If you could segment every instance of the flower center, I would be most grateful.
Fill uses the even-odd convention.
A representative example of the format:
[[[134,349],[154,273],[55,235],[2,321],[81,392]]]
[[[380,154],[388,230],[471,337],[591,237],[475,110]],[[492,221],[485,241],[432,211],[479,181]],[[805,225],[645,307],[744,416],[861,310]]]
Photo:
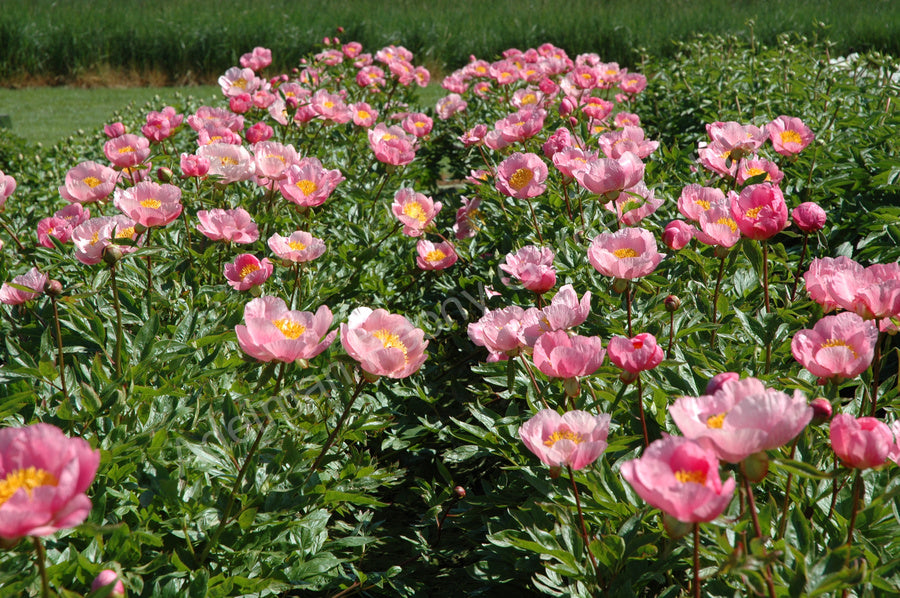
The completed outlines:
[[[510,186],[517,191],[520,190],[533,180],[534,173],[531,169],[521,168],[514,172],[509,181]]]
[[[435,249],[425,254],[425,260],[429,262],[439,262],[447,257],[445,253],[439,249]]]
[[[154,209],[158,209],[161,207],[161,203],[159,200],[152,198],[149,199],[141,200],[140,204],[142,207]]]
[[[695,204],[699,206],[704,210],[709,210],[711,206],[709,201],[703,200],[695,200]]]
[[[82,182],[88,186],[93,189],[94,188],[101,184],[102,181],[97,178],[92,176],[89,176],[84,178]]]
[[[390,141],[398,138],[397,137],[397,136],[392,134],[386,133],[382,136],[382,141]]]
[[[682,483],[688,483],[690,482],[700,484],[705,484],[706,480],[706,472],[699,470],[688,471],[684,470],[675,471],[675,478]]]
[[[131,146],[125,146],[123,147],[118,149],[118,154],[132,153],[136,150]]]
[[[334,106],[334,102],[330,101],[325,101],[323,104],[324,108],[328,109],[332,109]]]
[[[402,209],[403,214],[424,224],[427,218],[424,208],[417,202],[413,201],[405,204]]]
[[[634,249],[628,248],[622,248],[616,250],[612,252],[614,256],[620,259],[627,258],[635,258],[639,255]]]
[[[367,119],[371,116],[370,113],[364,110],[361,110],[357,112],[358,119],[359,118],[363,120]]]
[[[392,348],[400,350],[403,354],[406,361],[408,352],[407,348],[400,339],[398,335],[385,329],[381,329],[371,333],[382,342],[384,348]]]
[[[283,155],[273,154],[269,154],[266,156],[268,159],[272,159],[272,158],[280,160],[282,163],[286,163],[286,159]]]
[[[305,331],[306,327],[299,323],[285,318],[277,320],[272,320],[272,324],[276,326],[286,339],[295,340],[301,336]]]
[[[301,251],[305,250],[307,246],[303,243],[298,241],[289,241],[288,246],[292,249],[296,251]]]
[[[759,206],[748,210],[744,215],[748,218],[754,219],[757,218],[763,206]]]
[[[536,96],[533,94],[526,94],[521,100],[521,105],[527,105],[534,104],[538,101],[537,100]]]
[[[307,179],[297,181],[296,185],[305,195],[309,195],[315,192],[318,188],[315,182]]]
[[[750,178],[760,175],[766,172],[766,171],[760,168],[748,168],[747,173]],[[771,178],[767,173],[766,180],[771,180]]]
[[[551,447],[557,442],[561,440],[568,440],[576,444],[581,444],[584,440],[583,436],[566,428],[562,428],[552,433],[544,442],[544,446]]]
[[[733,233],[736,232],[738,228],[736,222],[730,218],[724,217],[717,220],[714,224],[720,225],[724,225],[729,227]]]
[[[89,244],[92,246],[99,242],[99,231],[98,231],[93,232],[93,233]]]
[[[259,265],[251,263],[244,266],[241,270],[239,275],[242,280],[247,277],[251,273],[261,269]]]
[[[782,143],[795,143],[799,144],[802,143],[802,139],[799,133],[793,130],[784,130],[779,135]]]
[[[220,162],[222,166],[229,165],[238,165],[239,161],[231,157],[225,156],[224,156],[220,158]]]
[[[724,419],[726,415],[726,411],[721,413],[712,415],[707,418],[706,422],[707,428],[712,429],[722,429]]]
[[[855,360],[859,357],[858,353],[844,340],[840,339],[831,338],[822,343],[821,346],[822,349],[836,347],[843,347],[850,351]]]
[[[135,232],[135,228],[133,227],[128,227],[117,231],[115,237],[116,238],[130,238],[134,236]]]
[[[59,482],[55,476],[47,471],[33,467],[25,469],[18,469],[11,472],[2,480],[0,480],[0,506],[13,497],[18,490],[24,488],[30,497],[32,490],[38,487],[45,486],[57,486]]]

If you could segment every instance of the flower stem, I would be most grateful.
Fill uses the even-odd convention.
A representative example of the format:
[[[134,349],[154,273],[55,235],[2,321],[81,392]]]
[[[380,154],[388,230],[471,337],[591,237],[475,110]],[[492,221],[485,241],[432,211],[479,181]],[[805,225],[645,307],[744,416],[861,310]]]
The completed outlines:
[[[41,541],[38,537],[32,537],[35,546],[37,565],[41,582],[42,594],[41,592],[42,598],[49,598],[51,597],[48,577],[46,569],[46,553]]]
[[[353,405],[360,394],[366,382],[365,377],[361,377],[351,398],[348,402],[335,427],[331,432],[300,487],[305,487],[311,477],[317,470],[321,462],[346,420],[350,412]]]
[[[694,598],[701,598],[700,580],[699,543],[699,523],[695,522],[693,525],[693,566],[694,570],[693,587],[693,592]]]
[[[861,475],[861,470],[857,468],[855,475],[852,493],[852,507],[851,516],[848,529],[847,544],[848,546],[852,545],[852,539],[858,512],[861,492],[864,484]]]
[[[122,351],[122,318],[117,286],[116,268],[113,264],[110,268],[113,301],[116,314],[116,340],[113,358],[117,377],[122,375],[121,353]]]
[[[668,346],[666,351],[666,355],[667,359],[672,357],[671,356],[674,340],[674,312],[670,312],[670,324],[669,341]]]
[[[712,323],[716,325],[718,317],[717,303],[725,266],[725,260],[728,255],[724,253],[721,257],[712,301],[713,305],[712,319]],[[711,343],[713,345],[715,344],[716,334],[716,330],[713,328]]]
[[[879,335],[876,340],[872,364],[872,385],[871,408],[871,417],[875,417],[877,409],[877,403],[879,388],[880,369],[882,354],[882,345],[885,338],[885,333],[879,331]],[[876,328],[878,322],[876,319]]]
[[[808,240],[809,235],[808,234],[804,234],[801,254],[795,275],[790,298],[791,303],[795,300],[800,277],[802,272],[806,255],[807,254]]]
[[[583,541],[593,567],[594,574],[600,584],[597,561],[590,548],[590,539],[584,519],[582,509],[580,502],[580,497],[574,477],[574,473],[571,465],[567,465],[569,476],[575,499],[581,530]]]
[[[531,380],[536,392],[544,407],[549,409],[549,405],[544,398],[539,387],[530,365],[524,355],[520,353],[521,358],[529,377]]]
[[[633,337],[632,324],[632,285],[629,280],[626,285],[625,292],[627,315],[627,333],[629,337]]]
[[[642,402],[642,384],[639,373],[636,380],[638,396],[637,397],[637,401],[639,409],[639,413],[645,448],[649,446],[649,437],[647,428],[645,415]]]
[[[766,314],[771,312],[768,283],[768,246],[766,241],[761,241],[762,249],[762,257],[763,279],[764,301]]]
[[[538,236],[539,241],[542,246],[544,243],[540,227],[536,218],[536,215],[532,203],[530,199],[525,199],[528,204],[532,219],[533,224],[536,232]]]
[[[754,495],[748,478],[742,474],[743,483],[748,499],[748,505],[756,537],[762,540],[762,534],[757,512]],[[765,567],[764,577],[767,585],[769,597],[776,598],[775,590],[772,578],[771,568],[767,563]]]
[[[65,365],[64,360],[63,345],[59,320],[59,316],[57,304],[57,300],[55,296],[51,296],[51,302],[53,309],[54,319],[57,341],[58,358],[57,362],[62,390],[64,397],[67,401],[69,399],[66,385],[65,374]]]

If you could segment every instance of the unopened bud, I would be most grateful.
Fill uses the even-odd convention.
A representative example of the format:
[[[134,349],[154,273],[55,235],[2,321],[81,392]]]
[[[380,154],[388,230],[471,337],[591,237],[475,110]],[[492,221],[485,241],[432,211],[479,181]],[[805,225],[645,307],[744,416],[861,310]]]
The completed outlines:
[[[826,399],[822,397],[819,397],[812,400],[810,404],[813,410],[813,414],[812,423],[821,423],[829,420],[832,416],[833,412],[833,408],[830,402]]]
[[[715,257],[719,259],[724,259],[728,254],[731,249],[726,247],[720,246],[716,246],[714,252]]]
[[[558,466],[551,466],[549,469],[549,477],[552,479],[556,479],[560,477],[562,471],[562,467]]]
[[[671,539],[676,540],[684,537],[692,531],[693,525],[689,522],[682,521],[666,513],[662,514],[664,528]]]
[[[580,397],[581,389],[580,383],[577,377],[573,377],[569,378],[564,378],[564,388],[567,396],[573,398],[577,398],[579,395]]]
[[[55,280],[51,280],[45,285],[44,292],[52,297],[57,297],[62,293],[63,289],[62,285],[60,281],[53,279]]]
[[[116,245],[110,244],[103,249],[102,254],[102,258],[107,265],[112,266],[116,264],[123,256],[122,250]]]
[[[613,284],[613,288],[612,286],[614,292],[619,294],[624,293],[628,290],[629,281],[627,279],[615,278]]]
[[[160,182],[165,183],[170,183],[173,179],[173,174],[172,170],[166,167],[160,167],[157,171],[157,177]]]
[[[681,300],[677,296],[673,295],[668,295],[664,301],[665,309],[670,312],[675,312],[680,308],[681,304]]]
[[[462,499],[466,497],[466,490],[461,486],[456,486],[453,491],[456,496],[458,499]]]
[[[757,483],[763,480],[768,473],[769,465],[769,459],[766,451],[761,451],[750,455],[741,462],[741,469],[745,477],[752,483]]]

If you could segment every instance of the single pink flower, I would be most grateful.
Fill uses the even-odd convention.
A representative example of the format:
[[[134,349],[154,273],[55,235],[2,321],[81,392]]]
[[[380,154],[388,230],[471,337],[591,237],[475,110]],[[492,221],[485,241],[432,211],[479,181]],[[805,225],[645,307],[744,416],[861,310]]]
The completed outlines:
[[[419,138],[424,137],[430,133],[433,127],[433,121],[430,117],[423,113],[410,113],[402,120],[401,125],[405,132]]]
[[[324,305],[319,307],[316,313],[290,310],[282,299],[270,296],[264,296],[252,300],[244,306],[244,325],[236,325],[235,330],[239,345],[243,351],[252,357],[264,362],[277,361],[289,363],[300,359],[307,360],[321,354],[333,341],[338,331],[328,332],[333,316],[329,308]]]
[[[322,255],[326,248],[324,241],[304,231],[295,231],[288,237],[283,237],[277,233],[272,235],[267,242],[269,247],[280,259],[298,263],[303,263],[314,260]]]
[[[243,244],[255,242],[259,236],[258,226],[252,220],[248,212],[241,208],[225,210],[216,208],[211,210],[201,210],[197,212],[197,217],[200,222],[197,226],[198,230],[209,239],[217,241],[222,240]]]
[[[424,340],[424,331],[415,327],[402,315],[390,313],[383,309],[372,310],[366,307],[359,307],[352,311],[347,323],[340,326],[341,340],[343,347],[352,358],[359,362],[361,368],[372,376],[385,376],[396,379],[408,377],[419,369],[426,359],[425,349],[429,343]]]
[[[241,145],[243,141],[239,133],[233,131],[222,125],[210,125],[198,131],[197,140],[198,146],[215,145],[219,144],[236,145]]]
[[[54,248],[54,242],[49,239],[54,236],[60,243],[66,243],[70,240],[72,232],[74,228],[67,220],[56,217],[48,217],[40,220],[37,225],[36,229],[39,245],[49,248]],[[74,206],[80,204],[70,204]]]
[[[108,594],[108,598],[125,598],[125,586],[114,570],[108,569],[104,569],[96,576],[91,585],[91,592],[96,592],[101,589],[104,589],[112,585],[112,588]]]
[[[222,185],[226,185],[231,183],[250,179],[255,173],[255,162],[247,149],[242,146],[224,143],[216,143],[199,147],[196,153],[199,157],[206,158],[210,165],[208,175]]]
[[[0,288],[0,303],[15,305],[21,304],[31,300],[42,294],[49,279],[48,275],[40,272],[36,267],[34,267],[25,274],[14,277],[11,282],[13,284],[5,283]],[[16,288],[12,284],[23,288]],[[31,289],[31,291],[24,290],[24,288]],[[2,499],[2,494],[0,494],[0,499]]]
[[[75,257],[81,262],[88,265],[96,264],[103,260],[103,250],[110,244],[114,244],[116,239],[127,239],[134,242],[138,235],[135,229],[136,223],[128,217],[120,214],[115,216],[92,218],[75,227],[71,239],[75,247]],[[117,245],[123,254],[130,253],[137,248],[126,245]]]
[[[738,185],[743,185],[750,179],[764,174],[766,175],[762,182],[779,185],[785,174],[778,168],[777,164],[768,160],[757,158],[748,158],[741,161],[735,175],[736,180]]]
[[[652,190],[641,181],[634,186],[624,190],[617,198],[605,204],[605,209],[615,213],[620,224],[627,226],[635,226],[648,216],[656,212],[663,202],[662,198],[657,198]]]
[[[391,208],[393,214],[403,225],[403,233],[409,236],[418,237],[430,226],[433,220],[442,208],[442,202],[435,202],[429,197],[417,192],[410,188],[401,188],[396,192]]]
[[[85,208],[80,204],[76,203],[72,203],[58,210],[54,213],[54,217],[64,219],[74,228],[90,218],[90,210]]]
[[[664,354],[662,349],[657,343],[655,336],[649,333],[641,333],[632,338],[615,336],[610,339],[607,350],[611,362],[629,374],[628,378],[633,379],[633,376],[640,372],[652,369],[658,366],[663,359]]]
[[[448,120],[455,114],[465,111],[467,108],[467,102],[458,94],[452,93],[447,96],[437,101],[436,108],[436,112],[440,120]]]
[[[647,85],[647,78],[640,73],[628,72],[623,77],[619,84],[620,89],[627,94],[632,95],[636,95],[645,89]]]
[[[505,360],[509,357],[519,355],[524,344],[521,334],[525,310],[517,306],[510,306],[497,310],[489,310],[476,322],[468,324],[467,331],[469,337],[475,345],[487,347],[489,353],[488,362],[493,362]]]
[[[569,411],[560,416],[555,410],[543,409],[523,424],[519,429],[520,440],[543,462],[552,468],[570,467],[579,470],[591,464],[601,455],[608,445],[607,441],[611,417],[607,414],[594,415],[584,411]]]
[[[814,135],[810,129],[798,118],[781,115],[769,123],[767,127],[769,137],[776,152],[786,156],[791,156],[800,152],[812,142]]]
[[[645,139],[644,132],[641,127],[626,126],[621,130],[608,132],[601,135],[598,140],[599,147],[606,157],[612,159],[618,159],[627,152],[631,152],[642,160],[650,156],[658,147],[659,143],[655,141],[649,141]]]
[[[521,199],[536,197],[544,193],[546,189],[545,183],[548,173],[548,167],[537,154],[515,152],[498,165],[495,183],[498,190],[505,195]]]
[[[59,195],[67,201],[77,203],[90,203],[104,199],[110,195],[115,188],[119,175],[116,171],[111,168],[92,161],[85,161],[74,167],[67,172],[64,186],[59,187]]]
[[[576,147],[564,148],[553,155],[552,160],[556,167],[563,176],[564,184],[579,177],[581,172],[586,169],[589,162],[597,159],[597,154],[588,152]]]
[[[866,469],[881,466],[886,462],[893,448],[894,442],[894,436],[890,428],[883,422],[872,417],[864,417],[856,418],[849,414],[842,413],[834,416],[830,424],[829,435],[834,452],[837,456],[846,466],[857,469]]]
[[[736,485],[734,479],[730,477],[723,483],[719,473],[719,460],[713,451],[688,438],[666,436],[651,443],[645,450],[641,458],[625,462],[621,467],[621,474],[641,497],[646,502],[680,521],[693,523],[711,521],[720,515],[731,501]]]
[[[6,201],[12,194],[15,190],[17,185],[16,181],[12,176],[6,175],[0,170],[0,209],[1,211]]]
[[[782,193],[779,187],[766,183],[746,186],[741,192],[736,201],[732,201],[731,206],[732,216],[741,232],[745,237],[755,240],[767,240],[785,228],[787,222],[788,210]]]
[[[702,212],[708,210],[715,203],[725,200],[725,195],[719,188],[705,187],[696,184],[690,184],[683,188],[678,201],[678,208],[680,213],[687,219],[698,223]]]
[[[527,289],[542,294],[554,286],[556,282],[556,274],[553,265],[554,252],[549,248],[529,245],[507,255],[504,264],[500,264],[500,269],[514,277],[518,281]]]
[[[491,149],[499,149],[513,143],[526,141],[542,130],[547,111],[540,108],[526,107],[496,122],[494,126],[496,133],[497,147]]]
[[[377,160],[390,165],[401,166],[411,163],[414,159],[417,147],[417,139],[406,134],[401,127],[395,125],[388,127],[384,123],[380,123],[367,131],[370,146]]]
[[[86,519],[91,509],[91,502],[85,493],[93,481],[100,461],[100,452],[92,449],[86,441],[80,438],[68,438],[56,426],[40,423],[31,426],[0,429],[0,537],[13,541],[26,536],[47,536],[61,529],[77,526]]]
[[[205,106],[201,106],[193,115],[188,116],[187,120],[190,127],[196,131],[212,127],[222,126],[234,132],[240,132],[244,127],[244,120],[242,116],[234,114],[229,109]]]
[[[604,275],[624,279],[633,279],[645,276],[653,272],[664,256],[658,252],[655,239],[650,231],[640,228],[626,228],[610,233],[602,233],[595,237],[588,250],[589,260],[596,270]]]
[[[561,127],[556,130],[541,147],[545,157],[552,160],[555,154],[575,145],[576,143],[574,136],[567,128]]]
[[[245,291],[261,285],[271,276],[273,269],[271,261],[267,258],[260,260],[251,254],[239,254],[234,262],[226,264],[224,268],[224,275],[229,285],[236,290]]]
[[[323,204],[330,196],[338,184],[345,179],[339,169],[327,170],[316,157],[306,157],[288,168],[286,175],[278,184],[282,195],[289,201],[301,207],[313,207]]]
[[[791,216],[794,223],[801,231],[808,234],[816,232],[824,227],[827,219],[826,212],[816,202],[803,202],[792,211]]]
[[[245,133],[245,137],[248,143],[255,144],[269,140],[274,134],[274,129],[264,122],[260,121],[248,128]]]
[[[535,366],[548,377],[555,378],[569,379],[591,375],[601,366],[606,353],[602,346],[602,340],[598,337],[588,337],[577,335],[570,335],[563,330],[545,332],[539,337],[534,346],[533,359]]]
[[[417,253],[416,261],[419,268],[425,270],[443,270],[453,265],[458,259],[458,255],[452,244],[446,241],[436,244],[423,239],[418,242],[416,247]]]
[[[552,299],[550,304],[541,309],[533,308],[527,309],[521,318],[519,336],[526,346],[533,347],[542,334],[547,332],[561,330],[567,330],[583,324],[590,312],[591,292],[586,292],[579,301],[572,284],[562,286]]]
[[[472,199],[461,197],[462,205],[457,211],[455,224],[453,225],[453,229],[456,239],[460,240],[474,237],[479,228],[478,221],[481,214],[479,210],[481,200],[479,196]]]
[[[126,129],[123,123],[119,122],[115,122],[108,124],[104,125],[104,133],[107,137],[111,139],[126,134]]]
[[[866,319],[888,320],[900,315],[900,264],[894,262],[886,264],[872,264],[864,270],[861,278],[856,281],[857,286],[852,303],[848,305],[844,304],[840,306],[853,311]]]
[[[666,246],[675,251],[682,249],[693,239],[695,232],[694,227],[682,220],[672,220],[665,228],[662,234],[662,240]]]
[[[867,321],[857,314],[850,312],[843,312],[833,316],[827,316],[819,320],[812,329],[805,329],[796,333],[791,342],[792,353],[796,360],[812,374],[822,380],[842,380],[856,377],[868,368],[872,361],[878,336],[878,329],[872,321]]]
[[[255,47],[252,52],[243,54],[240,58],[239,62],[241,67],[250,69],[254,71],[259,71],[270,65],[272,61],[272,57],[271,50],[263,47]]]
[[[299,157],[296,150],[293,146],[270,141],[262,141],[253,146],[256,176],[271,180],[280,180],[285,178],[287,171],[291,165],[298,163]]]
[[[145,137],[132,134],[125,134],[118,137],[111,139],[104,144],[104,153],[114,167],[120,170],[127,167],[135,167],[144,163],[150,155],[149,140]]]
[[[721,176],[729,179],[734,178],[738,167],[738,161],[732,160],[729,150],[721,144],[717,142],[708,143],[700,142],[698,149],[698,157],[697,161],[704,167],[713,172]]]
[[[355,125],[366,128],[372,127],[375,123],[378,117],[378,112],[369,104],[365,102],[359,102],[350,106],[352,113],[352,119]]]
[[[353,115],[352,111],[343,100],[339,94],[330,93],[326,90],[320,89],[311,96],[309,105],[316,117],[329,123],[343,124],[352,120]]]
[[[890,427],[894,437],[894,441],[891,449],[889,453],[889,458],[894,461],[898,465],[900,465],[900,420],[895,420]]]
[[[702,244],[728,248],[732,247],[741,239],[741,232],[736,221],[732,216],[729,199],[715,202],[711,207],[700,214],[699,226],[694,235]]]
[[[800,391],[795,391],[793,397],[782,392],[767,388],[756,377],[726,382],[715,393],[696,397],[685,396],[678,399],[669,408],[669,414],[684,436],[710,445],[722,460],[734,463],[742,461],[753,453],[778,448],[796,437],[812,419],[813,411]]]
[[[254,72],[249,68],[232,67],[226,70],[225,74],[219,77],[218,82],[223,94],[227,97],[235,96],[244,93],[253,93],[264,85],[265,81],[256,76]]]
[[[180,157],[180,164],[184,177],[193,177],[202,178],[206,176],[210,168],[210,162],[208,158],[203,157],[192,154],[182,153]]]
[[[827,313],[838,307],[852,308],[860,280],[864,277],[865,268],[854,260],[845,256],[835,258],[816,258],[812,260],[807,271],[804,275],[805,286],[811,299],[821,305]]]
[[[180,201],[181,195],[181,189],[171,184],[158,184],[150,181],[146,181],[124,190],[117,189],[114,195],[114,205],[130,218],[146,228],[157,226],[163,226],[173,221],[181,214],[183,207]]]
[[[183,116],[177,113],[173,107],[167,106],[161,111],[151,111],[146,118],[146,124],[140,129],[144,136],[151,141],[158,143],[170,137],[183,122]]]
[[[753,125],[743,125],[733,121],[728,122],[717,122],[705,125],[710,140],[719,144],[727,154],[729,159],[737,161],[756,152],[768,138],[767,127],[760,128]]]
[[[605,158],[599,158],[588,161],[584,169],[575,172],[576,179],[580,185],[592,193],[596,194],[607,200],[615,200],[622,191],[638,184],[644,177],[644,164],[636,155],[630,152],[626,152],[617,159]]]

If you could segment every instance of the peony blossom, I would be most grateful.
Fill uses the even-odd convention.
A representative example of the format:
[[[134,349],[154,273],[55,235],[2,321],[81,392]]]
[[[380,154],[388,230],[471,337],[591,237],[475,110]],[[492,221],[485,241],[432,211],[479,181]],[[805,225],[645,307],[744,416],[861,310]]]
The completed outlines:
[[[241,67],[250,69],[254,71],[259,71],[270,65],[272,61],[272,57],[271,50],[263,47],[255,47],[252,52],[243,54],[240,58],[239,62]]]
[[[237,291],[244,291],[261,285],[272,275],[273,265],[267,257],[260,260],[251,254],[241,254],[236,257],[235,261],[224,266],[224,275],[229,285]]]
[[[40,220],[37,225],[36,229],[38,240],[38,244],[44,247],[53,248],[55,243],[49,237],[54,237],[61,243],[67,243],[70,239],[74,228],[66,219],[55,217],[48,217]],[[74,206],[80,204],[70,204]]]
[[[875,347],[878,337],[878,329],[875,324],[852,312],[844,312],[833,316],[827,316],[818,321],[813,328],[799,331],[793,338],[791,344],[791,351],[796,360],[821,381],[846,379],[856,377],[868,368],[873,359]]]
[[[134,242],[139,236],[135,229],[136,223],[126,215],[115,215],[117,216],[92,218],[75,227],[71,239],[75,247],[75,257],[84,264],[91,265],[99,263],[103,258],[103,251],[117,239],[127,239]],[[125,244],[116,246],[123,254],[133,252],[136,248]]]
[[[462,206],[456,211],[456,220],[453,229],[456,239],[460,240],[474,237],[479,229],[478,221],[481,215],[479,208],[481,201],[480,197],[476,197],[472,199],[461,197]]]
[[[346,179],[338,169],[327,170],[316,157],[307,157],[292,165],[287,169],[286,176],[278,182],[282,196],[289,201],[301,207],[313,207],[323,204],[329,197],[339,183]]]
[[[237,325],[235,330],[240,347],[247,354],[261,361],[268,362],[272,361],[291,362],[299,359],[308,360],[318,355],[332,343],[338,331],[327,332],[334,318],[328,306],[320,306],[315,313],[290,310],[281,298],[264,296],[252,300],[244,306],[244,325]]]
[[[838,458],[848,467],[859,469],[866,469],[881,466],[886,462],[894,447],[894,435],[889,427],[881,421],[872,417],[864,417],[856,418],[849,414],[843,413],[834,416],[830,424],[829,435],[833,449]]]
[[[37,297],[42,294],[49,279],[48,275],[40,272],[36,267],[34,267],[25,274],[14,277],[11,282],[13,284],[5,283],[0,288],[0,303],[12,305],[16,305],[24,303]],[[31,291],[13,287],[12,285],[31,289]]]
[[[452,244],[446,241],[436,244],[423,239],[418,242],[416,248],[417,254],[416,261],[419,268],[425,270],[443,270],[453,265],[458,259],[458,255]]]
[[[753,125],[743,125],[733,121],[727,122],[716,122],[705,125],[710,140],[720,145],[727,158],[735,162],[756,152],[766,140],[768,135],[766,127],[759,128]]]
[[[340,331],[342,345],[349,355],[359,363],[361,368],[372,377],[384,376],[397,379],[407,377],[419,370],[426,358],[425,349],[429,343],[424,340],[424,331],[415,327],[402,315],[390,313],[383,309],[373,310],[367,307],[357,307],[350,315],[347,324],[341,324]]]
[[[117,172],[111,168],[92,161],[87,161],[79,164],[68,171],[65,178],[65,185],[58,188],[60,196],[67,201],[75,203],[90,203],[105,199],[113,192],[119,176]]]
[[[391,209],[393,214],[403,226],[403,233],[409,236],[418,237],[430,226],[433,220],[442,208],[442,202],[435,202],[429,197],[417,192],[410,188],[402,188],[395,194]]]
[[[476,322],[468,324],[467,330],[469,338],[475,344],[487,348],[489,352],[488,362],[493,362],[505,360],[509,357],[518,355],[524,345],[521,335],[525,310],[517,306],[510,306],[497,310],[489,310]]]
[[[594,415],[584,411],[569,411],[560,416],[555,410],[543,409],[522,425],[519,429],[520,438],[527,448],[552,469],[556,469],[566,466],[578,471],[594,462],[606,448],[610,422],[610,416],[606,414]]]
[[[248,212],[242,208],[225,210],[221,209],[203,210],[197,211],[197,217],[200,222],[196,227],[203,235],[212,240],[222,240],[242,244],[252,243],[258,239],[259,235],[258,227],[252,220]]]
[[[691,523],[711,521],[723,512],[732,499],[736,484],[733,478],[728,478],[723,484],[719,472],[719,460],[713,451],[688,438],[666,436],[653,442],[645,450],[641,458],[625,462],[621,467],[621,474],[643,500],[678,520]]]
[[[98,590],[113,586],[108,595],[110,598],[125,598],[125,587],[122,581],[116,572],[110,569],[105,569],[100,572],[93,581],[91,585],[91,592],[97,592]]]
[[[586,320],[591,308],[591,295],[589,291],[584,294],[580,301],[571,283],[561,287],[551,300],[550,304],[541,309],[530,308],[522,315],[521,322],[520,337],[528,347],[533,347],[540,336],[547,332],[561,330],[568,330],[580,325]]]
[[[766,183],[746,186],[741,192],[738,198],[731,203],[732,216],[743,236],[755,240],[767,240],[785,228],[787,222],[788,212],[785,200],[779,187]]]
[[[827,219],[826,212],[816,202],[803,202],[792,211],[791,216],[794,223],[801,231],[808,234],[816,232],[824,227]]]
[[[776,152],[785,156],[794,156],[809,145],[815,137],[812,131],[798,118],[781,115],[769,123],[767,127],[769,137]]]
[[[288,237],[283,237],[277,233],[272,235],[267,242],[269,247],[280,259],[298,263],[303,263],[314,260],[322,255],[326,248],[324,241],[304,231],[295,231]]]
[[[103,149],[106,156],[115,168],[121,170],[125,168],[130,168],[138,166],[144,163],[150,155],[149,140],[145,137],[132,134],[125,134],[118,137],[113,138],[106,142]]]
[[[504,264],[500,264],[500,269],[510,274],[527,289],[540,294],[546,292],[556,284],[556,274],[553,266],[554,252],[549,248],[529,245],[507,255]]]
[[[523,199],[539,196],[545,192],[548,168],[538,155],[531,153],[524,153],[516,152],[501,162],[498,166],[495,184],[498,191],[507,196]]]
[[[175,131],[183,122],[183,116],[177,113],[173,107],[167,106],[161,111],[151,111],[146,118],[146,124],[140,129],[144,136],[155,143],[159,143],[172,136]]]
[[[93,481],[100,461],[100,452],[92,449],[86,441],[80,438],[68,438],[57,427],[39,422],[31,426],[0,429],[0,537],[11,541],[27,536],[47,536],[60,529],[77,526],[87,518],[92,505],[85,492]]]
[[[655,239],[650,231],[640,228],[627,228],[611,233],[602,233],[595,237],[588,250],[589,260],[596,270],[604,275],[624,279],[633,279],[645,276],[653,272],[664,256],[658,252]]]
[[[736,221],[732,216],[729,200],[725,199],[712,204],[710,208],[701,213],[699,219],[699,229],[695,231],[694,235],[702,244],[728,248],[732,247],[741,239],[741,232]]]
[[[574,173],[576,179],[580,185],[592,193],[599,195],[607,201],[616,200],[621,192],[638,184],[643,179],[645,167],[643,163],[634,153],[626,152],[616,159],[608,158],[600,158],[589,160],[584,168]]]
[[[641,333],[632,338],[628,338],[615,336],[610,339],[607,349],[611,362],[626,372],[625,378],[632,381],[639,372],[652,369],[659,365],[663,358],[663,350],[657,343],[655,336],[649,333]]]
[[[557,330],[544,333],[539,337],[534,346],[533,359],[535,366],[548,377],[554,378],[571,379],[591,375],[601,366],[606,353],[602,346],[602,340],[598,337],[588,337],[577,335],[570,335],[563,330]]]
[[[695,234],[694,227],[682,220],[676,219],[668,223],[662,234],[662,240],[667,247],[672,250],[677,251],[685,247],[693,238]]]
[[[827,313],[838,307],[852,306],[859,284],[865,270],[862,265],[845,256],[835,258],[816,258],[812,260],[807,271],[803,276],[807,292],[812,300],[820,304]]]
[[[409,135],[400,127],[395,125],[389,127],[382,123],[367,131],[370,147],[378,161],[395,166],[402,166],[410,163],[414,160],[417,147],[417,139]]]
[[[202,178],[206,176],[210,168],[210,162],[208,158],[186,153],[182,153],[180,157],[180,166],[184,177],[191,177]]]
[[[114,196],[114,205],[130,218],[142,226],[147,228],[166,225],[174,220],[181,214],[183,207],[180,201],[181,197],[181,189],[171,184],[158,184],[150,181],[146,181],[124,190],[116,189]]]
[[[680,213],[687,219],[695,222],[699,222],[700,216],[703,212],[709,209],[715,203],[725,200],[726,196],[720,189],[711,187],[704,187],[697,184],[690,184],[683,188],[678,201],[678,208]]]
[[[223,185],[250,179],[255,173],[255,163],[247,149],[239,145],[223,143],[217,143],[200,146],[195,155],[207,159],[210,165],[208,175]]]

